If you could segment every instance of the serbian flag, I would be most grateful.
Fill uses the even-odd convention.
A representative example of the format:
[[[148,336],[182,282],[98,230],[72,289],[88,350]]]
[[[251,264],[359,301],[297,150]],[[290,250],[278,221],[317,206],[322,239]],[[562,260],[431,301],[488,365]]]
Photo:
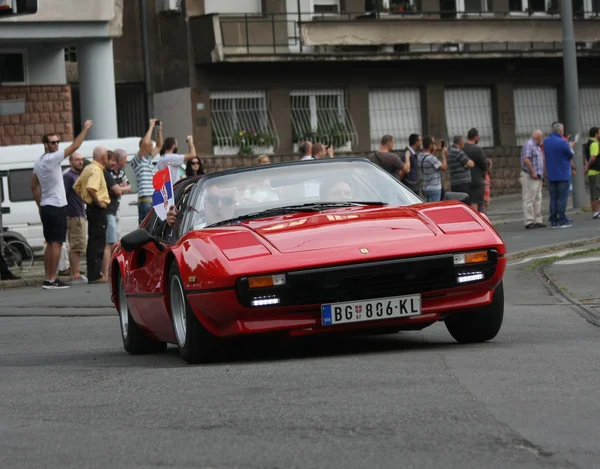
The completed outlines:
[[[167,215],[170,206],[174,205],[173,187],[172,184],[169,165],[167,167],[155,173],[153,177],[153,186],[155,191],[152,197],[152,205],[158,217],[162,220],[166,220]]]

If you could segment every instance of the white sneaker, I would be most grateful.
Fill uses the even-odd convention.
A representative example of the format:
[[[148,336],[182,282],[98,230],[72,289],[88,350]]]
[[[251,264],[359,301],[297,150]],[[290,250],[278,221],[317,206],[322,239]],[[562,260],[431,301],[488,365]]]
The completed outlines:
[[[87,285],[88,280],[86,276],[82,275],[80,275],[80,277],[71,280],[70,283],[73,284],[77,284],[86,283]]]

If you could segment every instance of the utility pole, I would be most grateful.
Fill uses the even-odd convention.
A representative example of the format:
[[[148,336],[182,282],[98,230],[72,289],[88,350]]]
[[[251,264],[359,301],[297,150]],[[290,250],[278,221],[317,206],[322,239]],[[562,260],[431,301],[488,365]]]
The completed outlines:
[[[565,134],[574,136],[578,134],[579,138],[574,147],[574,160],[576,171],[576,175],[572,178],[573,190],[573,204],[574,208],[581,208],[587,203],[583,170],[582,147],[582,141],[585,137],[585,133],[581,130],[579,100],[579,91],[576,46],[574,37],[573,14],[572,4],[571,0],[560,0],[562,25],[563,31],[563,60],[564,82],[565,92],[564,96],[566,117]]]

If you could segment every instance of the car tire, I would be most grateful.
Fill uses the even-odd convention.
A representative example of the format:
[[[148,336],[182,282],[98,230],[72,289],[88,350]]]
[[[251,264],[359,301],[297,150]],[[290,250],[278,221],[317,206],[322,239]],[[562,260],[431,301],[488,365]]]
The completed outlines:
[[[501,281],[494,292],[491,303],[481,308],[467,312],[455,314],[447,318],[445,322],[448,331],[457,342],[465,344],[470,343],[476,343],[488,341],[496,337],[502,326],[504,310],[504,301],[503,282]]]
[[[183,283],[176,261],[172,261],[169,271],[168,295],[171,316],[176,342],[181,356],[187,363],[192,364],[208,363],[216,361],[221,357],[222,345],[220,339],[211,334],[200,322],[188,302]]]
[[[122,276],[119,272],[117,282],[117,309],[119,317],[121,335],[125,351],[133,355],[164,352],[167,348],[167,344],[150,338],[138,324],[133,319],[129,310],[126,299],[126,292]]]

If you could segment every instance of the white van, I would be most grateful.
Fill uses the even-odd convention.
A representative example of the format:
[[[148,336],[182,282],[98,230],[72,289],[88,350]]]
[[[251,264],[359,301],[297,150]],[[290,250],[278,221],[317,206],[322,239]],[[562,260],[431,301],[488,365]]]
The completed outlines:
[[[42,144],[0,147],[0,171],[7,171],[8,175],[2,177],[0,183],[0,191],[2,206],[10,209],[10,213],[3,215],[3,226],[24,236],[34,250],[44,250],[43,232],[38,210],[31,192],[31,182],[33,166],[36,160],[45,152]],[[138,225],[137,194],[137,184],[135,174],[130,163],[124,169],[132,188],[132,193],[123,195],[121,199],[119,213],[119,237],[136,229]],[[130,137],[128,138],[84,141],[78,151],[87,159],[91,160],[94,147],[103,146],[111,150],[121,148],[127,151],[129,162],[138,153],[140,137]],[[64,150],[73,142],[62,142],[59,147]],[[65,170],[69,167],[69,161],[67,157],[62,164]],[[153,162],[158,161],[158,155]]]

